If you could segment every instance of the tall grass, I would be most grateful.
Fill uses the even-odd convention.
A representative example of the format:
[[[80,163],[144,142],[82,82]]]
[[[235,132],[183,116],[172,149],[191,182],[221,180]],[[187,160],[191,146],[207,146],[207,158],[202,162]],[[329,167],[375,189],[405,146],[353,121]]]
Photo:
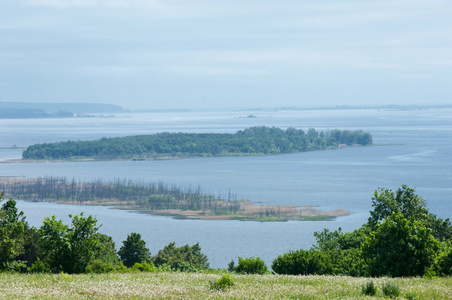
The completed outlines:
[[[380,292],[375,296],[367,296],[362,293],[362,286],[370,279],[336,276],[294,276],[272,275],[230,275],[234,285],[226,289],[211,289],[211,283],[220,279],[222,274],[214,273],[198,273],[164,272],[147,273],[142,272],[138,273],[83,274],[79,275],[57,274],[0,274],[0,299],[171,299],[340,299],[381,299],[382,295],[381,288],[388,278],[377,278],[373,279]],[[452,299],[452,278],[437,278],[433,279],[417,278],[390,279],[400,288],[401,295],[416,295],[418,299]]]

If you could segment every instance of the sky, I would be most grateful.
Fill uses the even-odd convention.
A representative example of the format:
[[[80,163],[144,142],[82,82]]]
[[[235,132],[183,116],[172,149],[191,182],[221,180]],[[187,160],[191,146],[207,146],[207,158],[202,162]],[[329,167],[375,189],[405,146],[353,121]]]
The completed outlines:
[[[341,105],[367,106],[392,104],[405,105],[452,104],[452,0],[390,0],[386,1],[338,0],[313,1],[295,0],[274,1],[261,0],[0,0],[0,101],[27,102],[89,102],[117,104],[127,109],[229,109],[336,106]]]

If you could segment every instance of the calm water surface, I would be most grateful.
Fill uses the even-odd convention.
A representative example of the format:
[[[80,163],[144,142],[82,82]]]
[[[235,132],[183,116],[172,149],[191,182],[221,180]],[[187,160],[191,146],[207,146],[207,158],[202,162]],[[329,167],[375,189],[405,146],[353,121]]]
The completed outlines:
[[[204,221],[182,220],[98,207],[19,202],[19,207],[23,210],[32,225],[39,226],[44,217],[53,214],[65,219],[68,214],[84,211],[97,217],[102,226],[102,231],[112,236],[119,247],[129,232],[140,232],[154,254],[173,240],[179,245],[199,242],[213,267],[225,267],[230,260],[239,257],[259,256],[270,264],[272,259],[289,250],[310,247],[314,241],[312,233],[323,228],[354,230],[367,220],[373,191],[379,187],[398,188],[402,183],[412,187],[427,201],[431,211],[444,218],[452,217],[452,110],[395,111],[353,110],[348,111],[304,111],[201,113],[162,113],[119,115],[113,118],[10,120],[0,120],[0,147],[25,146],[36,143],[71,140],[85,140],[106,137],[153,133],[165,131],[176,132],[232,132],[252,126],[269,126],[302,128],[364,130],[372,133],[375,143],[382,146],[366,147],[349,147],[338,150],[260,157],[229,157],[164,161],[130,162],[104,162],[0,164],[0,176],[65,176],[84,180],[95,179],[134,178],[192,187],[200,186],[203,191],[225,197],[230,191],[239,197],[253,201],[274,204],[313,205],[321,209],[343,209],[351,211],[352,215],[328,222],[301,222],[267,223],[231,221]],[[0,161],[21,156],[21,150],[1,149]],[[242,118],[251,113],[258,118]]]

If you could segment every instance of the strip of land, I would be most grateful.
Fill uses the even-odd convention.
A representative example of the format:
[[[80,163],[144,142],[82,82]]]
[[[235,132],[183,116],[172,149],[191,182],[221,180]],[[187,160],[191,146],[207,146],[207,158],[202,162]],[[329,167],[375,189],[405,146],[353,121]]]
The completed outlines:
[[[105,182],[100,179],[89,182],[76,181],[75,179],[69,180],[63,177],[24,178],[2,177],[0,181],[0,191],[5,191],[5,196],[21,200],[39,202],[52,202],[65,204],[109,206],[119,209],[135,210],[156,215],[166,215],[184,219],[221,220],[268,221],[284,221],[327,220],[351,214],[350,212],[339,209],[328,211],[319,210],[311,206],[275,205],[267,205],[260,203],[255,203],[242,199],[237,199],[236,195],[229,193],[228,199],[222,199],[202,192],[200,187],[184,189],[173,185],[169,186],[161,182],[153,183],[120,179],[110,182]]]

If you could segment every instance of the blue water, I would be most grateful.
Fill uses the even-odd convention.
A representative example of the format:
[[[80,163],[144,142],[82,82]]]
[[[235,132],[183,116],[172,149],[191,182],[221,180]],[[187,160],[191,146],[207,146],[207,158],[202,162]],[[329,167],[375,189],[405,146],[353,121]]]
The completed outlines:
[[[225,267],[230,260],[238,257],[259,256],[270,265],[272,259],[289,250],[310,247],[314,241],[312,233],[323,228],[353,230],[366,221],[371,205],[372,192],[379,187],[397,188],[404,184],[414,188],[426,200],[431,211],[442,218],[452,217],[452,110],[392,111],[362,110],[344,111],[303,111],[202,113],[164,113],[120,115],[114,118],[21,120],[0,120],[0,147],[25,146],[36,143],[66,140],[82,140],[113,136],[154,133],[163,131],[204,132],[233,132],[251,126],[267,126],[326,129],[361,129],[371,132],[378,147],[349,147],[338,150],[260,157],[227,157],[163,161],[0,164],[0,176],[65,176],[84,180],[96,178],[132,178],[176,184],[185,187],[200,187],[203,191],[225,197],[231,192],[241,198],[273,204],[313,205],[321,209],[331,210],[342,208],[354,214],[329,222],[302,222],[268,223],[229,221],[204,221],[180,220],[96,207],[81,207],[43,203],[19,202],[32,225],[39,226],[43,217],[54,214],[61,218],[84,210],[86,214],[95,214],[102,224],[102,231],[112,236],[119,247],[129,232],[141,232],[153,254],[173,240],[179,245],[199,242],[213,267]],[[21,150],[0,150],[0,161],[21,156]],[[254,119],[240,118],[249,114],[257,115]]]

